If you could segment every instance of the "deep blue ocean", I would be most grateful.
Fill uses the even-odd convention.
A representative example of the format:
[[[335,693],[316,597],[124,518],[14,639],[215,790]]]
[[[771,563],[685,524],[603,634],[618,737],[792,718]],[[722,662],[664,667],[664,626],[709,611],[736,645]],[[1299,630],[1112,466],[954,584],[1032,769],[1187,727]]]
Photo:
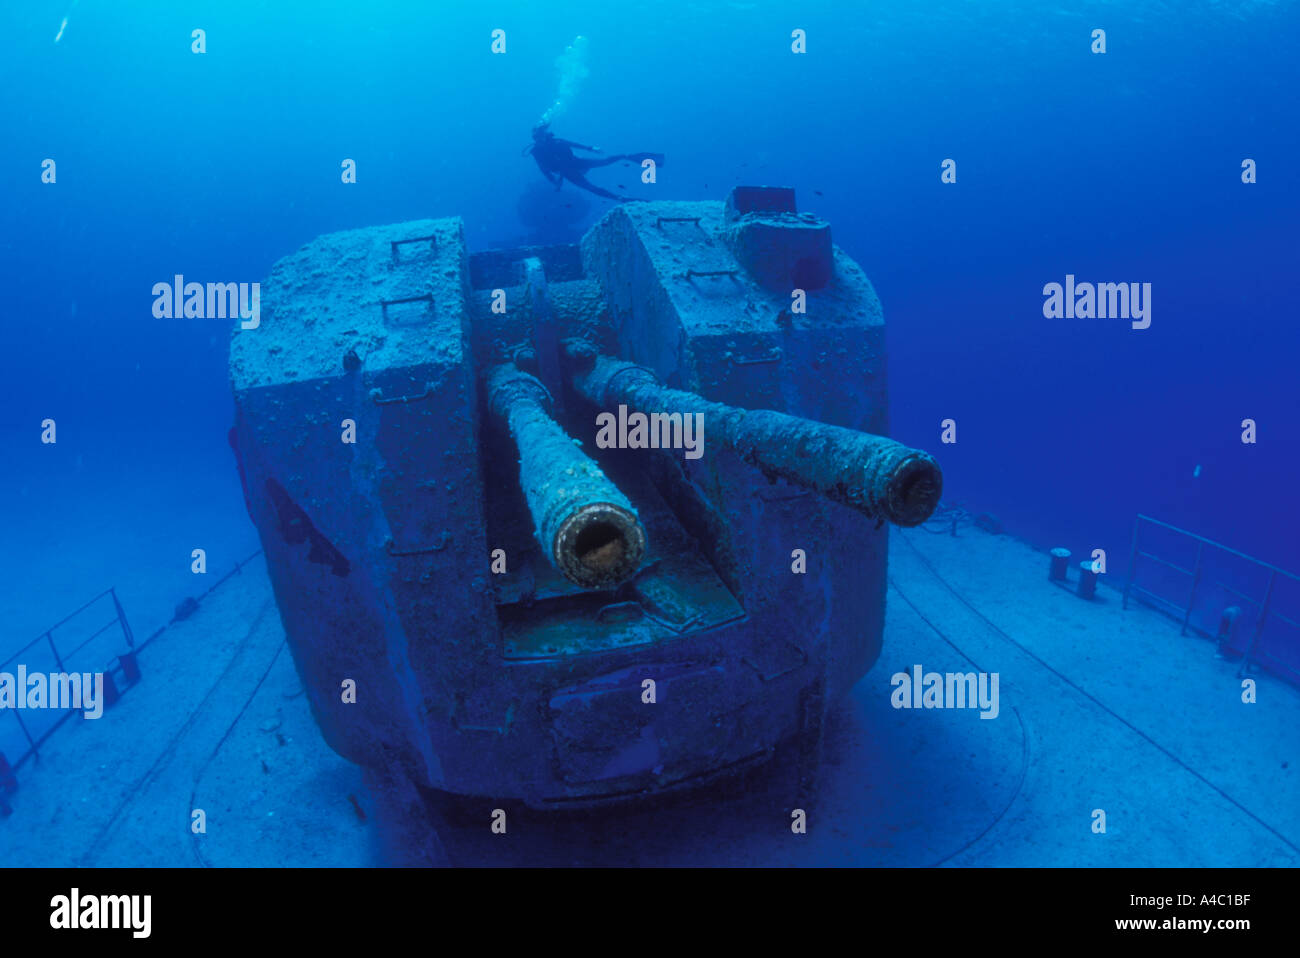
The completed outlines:
[[[323,233],[429,217],[462,216],[471,252],[537,241],[573,242],[615,204],[566,186],[559,208],[525,148],[532,125],[560,96],[553,131],[577,142],[667,155],[653,188],[618,166],[592,172],[592,181],[654,199],[722,200],[735,185],[789,185],[875,285],[886,319],[892,436],[935,455],[945,471],[945,501],[995,515],[1006,531],[1037,546],[1107,551],[1112,576],[1124,575],[1135,515],[1145,513],[1293,571],[1300,570],[1300,183],[1294,167],[1300,152],[1300,5],[1286,1],[1032,3],[1026,0],[655,2],[185,2],[41,0],[0,6],[0,283],[4,325],[0,577],[6,648],[23,644],[92,595],[114,584],[141,634],[163,624],[191,587],[190,554],[200,546],[217,572],[258,548],[226,437],[233,415],[228,362],[231,323],[153,317],[151,287],[180,273],[200,281],[263,282],[275,262]],[[1151,323],[1045,317],[1043,286],[1081,281],[1151,283]],[[807,53],[791,55],[793,29],[807,31]],[[43,420],[57,421],[57,444],[41,443]],[[941,443],[941,422],[955,420],[957,442]],[[1257,442],[1242,443],[1243,419],[1256,421]],[[341,182],[343,160],[356,161],[356,183]],[[506,53],[491,52],[494,29],[505,30]],[[1092,53],[1094,29],[1105,29],[1105,54]],[[205,30],[205,53],[192,52],[193,30]],[[947,159],[956,161],[956,183],[940,178]],[[580,36],[580,62],[563,53]],[[1258,181],[1241,179],[1248,158]]]
[[[24,512],[15,489],[83,463],[87,479],[66,489],[111,511],[115,484],[141,485],[165,468],[179,484],[224,467],[231,412],[224,324],[153,319],[151,286],[178,273],[259,281],[274,261],[323,232],[430,216],[463,216],[472,250],[520,236],[519,198],[544,182],[521,147],[557,91],[556,58],[576,36],[587,37],[587,77],[553,128],[575,141],[665,152],[670,159],[656,188],[675,199],[722,198],[735,184],[793,185],[801,205],[831,221],[834,241],[865,268],[886,310],[894,436],[924,449],[936,444],[943,418],[957,420],[957,444],[940,447],[948,493],[1035,542],[1126,555],[1134,513],[1142,511],[1290,568],[1300,567],[1296,488],[1300,451],[1300,339],[1292,280],[1300,251],[1300,187],[1288,167],[1300,143],[1299,66],[1279,38],[1300,31],[1300,10],[1290,3],[1163,4],[913,3],[741,3],[378,4],[100,3],[7,5],[3,11],[3,264],[7,337],[6,502]],[[1153,283],[1151,328],[1101,321],[1044,319],[1041,287],[1065,278]],[[587,196],[575,236],[611,204]],[[58,447],[39,444],[41,419],[59,422]],[[789,31],[808,31],[808,55],[790,55]],[[1257,420],[1259,443],[1240,443],[1242,418]],[[47,532],[72,517],[43,502]],[[357,160],[357,183],[340,183],[341,159]],[[1242,159],[1257,160],[1258,183],[1241,183]],[[177,522],[164,515],[136,515],[139,529]],[[490,53],[494,28],[507,30],[507,54]],[[1107,53],[1092,54],[1090,32],[1107,29]],[[207,53],[191,53],[193,28],[207,30]],[[945,158],[958,161],[956,184],[940,183]],[[43,159],[56,159],[57,183],[42,183]],[[79,549],[112,552],[83,529]]]

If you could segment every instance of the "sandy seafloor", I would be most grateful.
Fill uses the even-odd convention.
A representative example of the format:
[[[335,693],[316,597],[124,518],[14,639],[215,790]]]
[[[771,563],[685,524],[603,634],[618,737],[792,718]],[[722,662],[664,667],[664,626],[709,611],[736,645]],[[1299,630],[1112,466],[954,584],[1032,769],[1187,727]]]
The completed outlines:
[[[191,618],[169,626],[141,655],[144,679],[99,721],[68,721],[19,772],[12,816],[0,820],[0,865],[351,866],[410,862],[413,845],[424,843],[428,860],[469,865],[810,865],[1293,866],[1300,864],[1299,689],[1267,673],[1258,675],[1258,704],[1242,704],[1236,664],[1216,657],[1212,641],[1179,635],[1177,622],[1141,605],[1121,612],[1119,592],[1103,587],[1091,603],[1046,582],[1047,556],[1016,540],[965,529],[957,538],[896,529],[891,539],[890,587],[883,657],[831,716],[806,835],[793,835],[788,822],[798,789],[794,759],[781,754],[749,779],[699,791],[662,806],[552,815],[513,815],[505,836],[490,833],[491,802],[416,821],[393,812],[404,798],[375,786],[325,746],[307,710],[260,558],[215,590]],[[893,710],[888,677],[918,663],[933,671],[995,670],[1000,676],[1001,715],[990,721],[960,710]],[[126,502],[119,517],[86,507],[99,535],[117,536],[125,551],[117,560],[90,548],[34,557],[24,570],[30,587],[61,570],[93,592],[115,581],[114,568],[139,570],[158,543],[133,534],[125,518],[140,504]],[[162,515],[179,508],[187,530],[206,522],[223,561],[210,564],[215,579],[254,541],[251,526],[228,519],[239,486],[214,465],[210,478],[171,502],[160,496],[172,483],[141,492]],[[141,637],[166,621],[176,600],[198,590],[184,565],[171,578],[142,576],[118,584]],[[191,808],[204,809],[208,832],[196,837],[189,829]],[[1106,810],[1106,834],[1093,833],[1093,809]]]

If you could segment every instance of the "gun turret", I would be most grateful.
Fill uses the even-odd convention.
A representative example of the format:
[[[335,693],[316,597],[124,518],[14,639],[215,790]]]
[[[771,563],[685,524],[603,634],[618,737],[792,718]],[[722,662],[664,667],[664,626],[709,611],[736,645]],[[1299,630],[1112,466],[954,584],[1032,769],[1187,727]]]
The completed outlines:
[[[584,398],[605,409],[620,403],[644,413],[669,411],[686,415],[702,413],[708,441],[720,441],[766,475],[785,479],[864,513],[906,527],[919,525],[931,516],[940,501],[943,475],[933,457],[887,438],[769,410],[747,410],[706,400],[693,393],[662,386],[651,371],[638,365],[601,356],[574,376],[574,387]]]
[[[586,588],[617,584],[637,569],[646,548],[645,531],[631,503],[550,416],[551,396],[538,379],[513,367],[503,364],[490,370],[487,379],[489,409],[506,424],[519,451],[520,480],[540,544],[549,561],[568,579]]]
[[[863,269],[831,242],[831,223],[798,207],[791,189],[741,186],[724,202],[659,200],[615,205],[577,243],[472,251],[459,218],[427,219],[323,235],[277,263],[262,288],[263,322],[234,332],[230,363],[237,410],[234,444],[249,513],[258,528],[290,650],[326,742],[348,760],[426,789],[551,809],[614,805],[742,774],[795,743],[801,764],[815,753],[829,709],[879,660],[884,630],[890,536],[883,520],[918,525],[934,510],[943,480],[932,458],[888,439],[885,314]],[[352,677],[365,692],[354,701],[338,695],[338,676]],[[806,310],[791,312],[794,290],[804,291]],[[709,399],[670,387],[699,383]]]

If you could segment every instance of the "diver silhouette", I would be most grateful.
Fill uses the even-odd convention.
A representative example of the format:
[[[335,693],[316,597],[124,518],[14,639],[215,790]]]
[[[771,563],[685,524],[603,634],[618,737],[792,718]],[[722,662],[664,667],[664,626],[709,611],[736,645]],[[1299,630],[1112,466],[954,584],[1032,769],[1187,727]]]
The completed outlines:
[[[590,169],[623,161],[640,163],[647,159],[653,160],[657,166],[664,166],[664,154],[646,152],[612,155],[601,159],[581,158],[574,155],[574,149],[595,153],[602,152],[599,148],[584,145],[558,138],[550,132],[548,123],[540,123],[532,129],[533,144],[525,151],[532,154],[543,175],[559,190],[566,179],[574,185],[599,196],[617,200],[634,201],[639,199],[620,196],[605,190],[588,181],[585,175]]]

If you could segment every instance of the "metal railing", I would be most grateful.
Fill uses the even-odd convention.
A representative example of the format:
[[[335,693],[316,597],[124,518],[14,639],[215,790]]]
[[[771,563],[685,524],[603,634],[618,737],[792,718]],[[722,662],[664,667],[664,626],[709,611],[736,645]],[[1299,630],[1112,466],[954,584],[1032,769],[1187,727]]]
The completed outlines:
[[[122,671],[133,686],[139,679],[138,655],[142,650],[166,631],[168,627],[198,609],[200,603],[262,552],[260,548],[246,558],[236,562],[233,568],[197,597],[191,597],[181,604],[170,622],[158,628],[138,645],[114,588],[107,589],[43,632],[0,664],[0,672],[6,672],[9,666],[35,649],[40,656],[49,655],[58,672],[67,674],[69,662],[95,640],[116,626],[120,627],[127,649],[109,656],[103,669],[104,681],[102,707],[107,708],[115,703],[127,686],[120,688],[112,678],[114,671]],[[18,788],[14,771],[30,758],[39,758],[39,748],[59,727],[76,713],[77,709],[43,709],[39,712],[53,719],[46,728],[33,732],[17,708],[4,708],[0,712],[10,712],[22,734],[26,749],[11,763],[6,755],[4,738],[0,736],[0,818],[12,812],[6,796]],[[89,635],[76,636],[64,642],[77,642],[76,646],[62,651],[55,639],[55,630],[72,630],[75,621],[106,597],[111,598],[114,617],[98,628],[89,625]],[[40,648],[43,642],[48,646],[48,652]],[[5,730],[0,721],[0,734]]]
[[[1257,610],[1238,674],[1244,675],[1253,662],[1287,674],[1294,681],[1300,681],[1300,668],[1271,652],[1264,638],[1266,625],[1280,623],[1290,627],[1293,638],[1300,637],[1300,623],[1275,608],[1279,583],[1291,582],[1300,585],[1300,576],[1206,538],[1144,515],[1138,515],[1135,521],[1127,582],[1124,591],[1123,607],[1127,608],[1130,597],[1147,598],[1149,604],[1181,620],[1180,634],[1186,635],[1189,629],[1218,639],[1221,649],[1232,642],[1236,616],[1223,616],[1214,632],[1193,620],[1199,598],[1203,599],[1208,586],[1243,603],[1242,613],[1247,606]],[[1168,531],[1195,543],[1195,555],[1191,569],[1141,548],[1141,535],[1144,523]],[[1191,579],[1185,603],[1171,599],[1136,583],[1140,559],[1150,560],[1162,568]],[[1212,575],[1212,557],[1222,555],[1246,564],[1241,568],[1268,573],[1260,598],[1236,586],[1212,577],[1207,584],[1207,570]]]
[[[8,672],[10,666],[43,644],[47,645],[57,672],[68,673],[68,663],[94,641],[114,627],[120,628],[129,652],[135,648],[134,636],[114,588],[108,588],[47,629],[0,664],[0,672]],[[48,710],[55,720],[35,735],[18,708],[5,708],[5,712],[12,714],[27,744],[26,749],[9,766],[10,770],[18,768],[30,757],[39,755],[39,746],[64,722],[75,714],[75,709]],[[71,631],[75,621],[98,605],[97,610],[107,611],[102,600],[111,599],[113,617],[99,627],[90,626],[88,635],[71,637],[64,641],[75,642],[80,638],[80,642],[70,649],[61,650],[55,636],[56,630]],[[43,656],[45,650],[39,650],[37,654]],[[26,690],[17,690],[20,695]],[[111,667],[111,660],[105,672]]]

